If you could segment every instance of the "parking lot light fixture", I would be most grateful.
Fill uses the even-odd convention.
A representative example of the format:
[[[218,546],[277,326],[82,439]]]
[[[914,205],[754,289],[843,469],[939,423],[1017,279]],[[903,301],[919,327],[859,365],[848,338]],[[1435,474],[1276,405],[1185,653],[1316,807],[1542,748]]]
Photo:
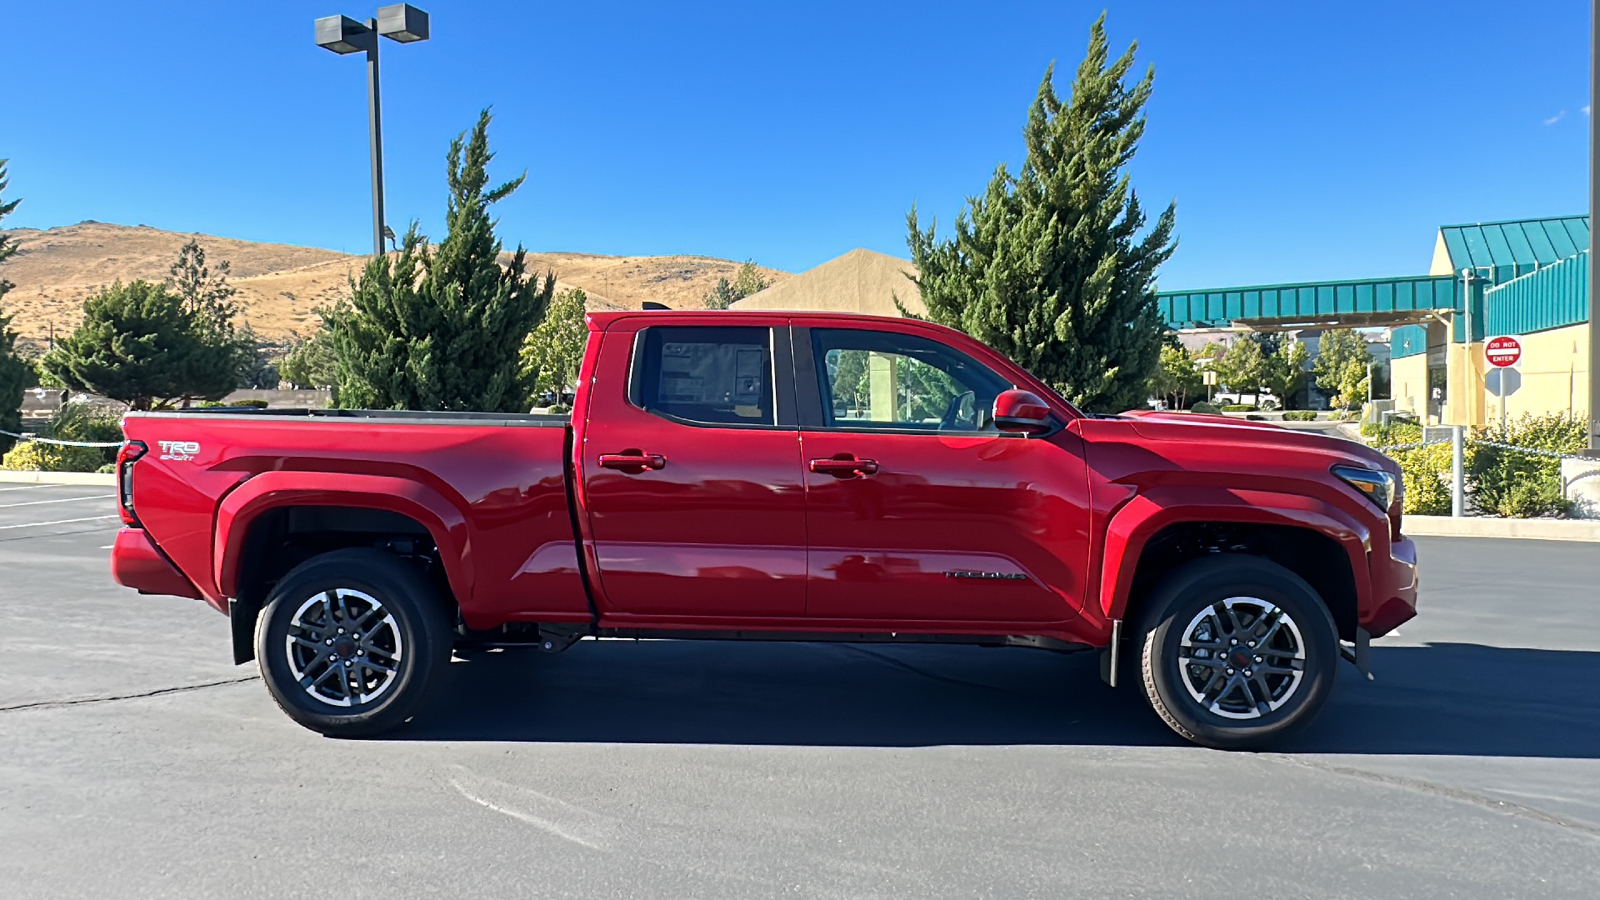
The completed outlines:
[[[427,13],[408,4],[396,4],[379,8],[377,16],[377,32],[381,35],[401,43],[409,43],[427,40],[429,36],[429,17]]]
[[[364,51],[367,59],[369,98],[369,132],[372,169],[373,235],[375,256],[385,253],[384,235],[387,230],[384,208],[380,83],[378,41],[380,35],[400,43],[410,43],[427,40],[430,33],[430,21],[427,13],[408,4],[396,4],[379,8],[376,16],[363,23],[342,15],[319,18],[315,22],[315,39],[318,46],[341,55]]]

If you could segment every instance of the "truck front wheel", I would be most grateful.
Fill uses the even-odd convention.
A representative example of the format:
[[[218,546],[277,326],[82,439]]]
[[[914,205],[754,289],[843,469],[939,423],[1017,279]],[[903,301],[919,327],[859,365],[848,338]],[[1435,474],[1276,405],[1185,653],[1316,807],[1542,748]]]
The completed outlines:
[[[444,606],[435,589],[414,568],[390,554],[370,549],[346,549],[322,554],[293,569],[272,590],[256,627],[256,655],[262,676],[279,707],[300,725],[332,737],[366,737],[397,727],[414,713],[434,678],[449,661],[450,645]]]
[[[1190,562],[1174,570],[1152,594],[1140,658],[1143,687],[1151,706],[1171,728],[1193,742],[1222,749],[1253,749],[1271,745],[1312,719],[1332,689],[1338,657],[1336,630],[1327,606],[1303,579],[1274,562],[1244,555],[1218,555]]]

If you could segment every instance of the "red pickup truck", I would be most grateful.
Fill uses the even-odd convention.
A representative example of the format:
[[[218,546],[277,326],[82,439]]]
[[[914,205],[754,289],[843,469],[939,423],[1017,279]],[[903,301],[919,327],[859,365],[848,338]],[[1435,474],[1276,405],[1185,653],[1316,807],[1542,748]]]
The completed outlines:
[[[1417,575],[1415,544],[1401,536],[1399,471],[1390,460],[1353,442],[1251,422],[1177,413],[1087,416],[1003,356],[960,333],[921,321],[832,314],[647,311],[593,315],[572,416],[327,410],[130,413],[118,471],[122,528],[111,556],[116,581],[145,593],[198,597],[231,617],[235,661],[257,660],[269,690],[289,717],[326,735],[368,736],[405,722],[456,651],[515,644],[559,652],[584,637],[954,643],[1100,652],[1103,678],[1137,682],[1158,714],[1185,738],[1216,747],[1262,747],[1313,717],[1331,689],[1341,655],[1366,670],[1366,643],[1415,615]]]

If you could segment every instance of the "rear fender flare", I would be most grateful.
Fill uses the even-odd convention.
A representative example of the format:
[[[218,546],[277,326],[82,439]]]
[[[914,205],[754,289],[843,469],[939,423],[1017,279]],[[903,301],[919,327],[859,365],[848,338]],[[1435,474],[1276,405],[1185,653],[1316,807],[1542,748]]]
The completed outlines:
[[[1369,528],[1338,507],[1313,497],[1269,491],[1247,491],[1185,486],[1144,491],[1118,509],[1109,520],[1100,570],[1098,606],[1108,622],[1124,618],[1139,560],[1147,542],[1166,526],[1187,522],[1218,522],[1284,526],[1317,532],[1336,541],[1346,553],[1353,572],[1358,608],[1365,608],[1371,599],[1368,566],[1371,537]]]
[[[240,554],[251,526],[260,515],[274,509],[293,506],[332,506],[377,509],[404,515],[423,525],[435,543],[452,593],[459,604],[468,606],[474,585],[469,561],[470,536],[464,511],[437,491],[414,480],[389,476],[296,471],[265,472],[248,480],[227,495],[220,504],[213,533],[213,573],[222,596],[239,597]]]

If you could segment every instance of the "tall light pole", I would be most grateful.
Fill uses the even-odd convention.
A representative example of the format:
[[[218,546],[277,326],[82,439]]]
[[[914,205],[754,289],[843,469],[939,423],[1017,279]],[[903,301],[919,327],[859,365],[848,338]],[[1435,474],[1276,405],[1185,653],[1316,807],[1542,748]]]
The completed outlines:
[[[382,255],[385,251],[384,238],[385,230],[381,122],[381,114],[378,36],[383,36],[402,44],[426,40],[429,36],[429,18],[427,13],[407,4],[396,4],[379,8],[376,16],[363,23],[342,15],[320,18],[315,21],[315,41],[323,48],[342,55],[362,51],[366,53],[369,95],[369,123],[372,175],[373,227],[375,254]]]

